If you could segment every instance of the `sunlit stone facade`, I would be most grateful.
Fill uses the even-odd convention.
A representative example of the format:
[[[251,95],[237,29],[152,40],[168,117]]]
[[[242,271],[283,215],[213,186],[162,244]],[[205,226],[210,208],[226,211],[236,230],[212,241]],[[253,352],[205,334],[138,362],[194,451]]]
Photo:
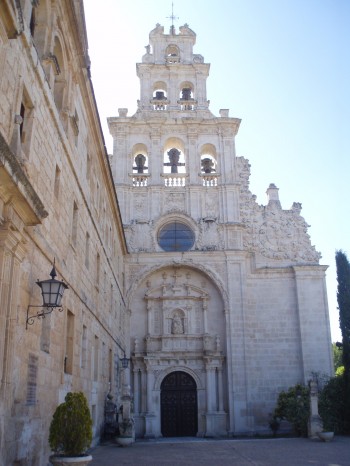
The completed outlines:
[[[312,371],[333,372],[325,281],[325,267],[319,264],[320,256],[311,244],[299,202],[287,210],[282,209],[274,183],[267,188],[267,205],[259,205],[249,190],[249,161],[236,155],[235,139],[241,122],[224,108],[216,118],[210,111],[205,86],[210,70],[202,55],[193,53],[196,36],[187,25],[166,35],[160,24],[151,32],[149,45],[137,68],[141,88],[136,115],[127,116],[127,109],[119,109],[119,115],[108,120],[114,143],[113,156],[107,157],[91,83],[82,1],[3,0],[0,11],[0,458],[0,465],[45,466],[49,458],[48,431],[52,413],[68,391],[85,391],[93,417],[94,443],[98,443],[104,424],[104,403],[109,392],[120,407],[123,382],[132,384],[136,436],[150,437],[188,435],[213,436],[255,432],[267,429],[267,414],[273,409],[278,391],[297,382],[307,382]],[[28,312],[35,314],[42,302],[36,280],[48,279],[54,259],[58,277],[68,285],[63,298],[63,311],[26,322]],[[132,358],[130,371],[121,371],[119,359],[125,353]]]
[[[137,113],[128,117],[128,109],[119,108],[119,115],[108,119],[109,128],[115,142],[111,163],[130,255],[126,264],[127,303],[130,313],[130,352],[132,356],[131,381],[134,393],[134,405],[137,435],[149,437],[181,435],[211,436],[254,432],[268,429],[268,413],[272,412],[278,392],[298,382],[307,382],[313,372],[332,373],[332,363],[329,322],[325,281],[325,266],[319,264],[320,255],[311,244],[299,202],[286,211],[280,204],[277,187],[272,183],[267,187],[267,205],[258,205],[249,188],[250,166],[248,160],[236,155],[235,140],[241,121],[229,116],[229,110],[223,109],[218,117],[210,112],[206,89],[209,67],[202,55],[193,52],[197,35],[186,25],[164,34],[164,28],[158,24],[151,32],[145,55],[137,66],[140,88]]]
[[[106,395],[110,390],[116,402],[120,396],[121,374],[118,360],[125,350],[127,322],[123,292],[123,264],[126,248],[114,187],[98,119],[89,73],[89,61],[82,3],[45,0],[3,0],[0,9],[0,382],[0,465],[47,466],[49,456],[48,433],[51,416],[68,391],[83,391],[87,397],[93,417],[94,444],[98,441],[104,424],[104,406]],[[59,280],[64,279],[68,286],[63,297],[63,312],[55,310],[44,319],[33,319],[26,328],[27,305],[39,306],[42,302],[37,280],[48,280],[54,259]],[[29,308],[31,315],[42,309]]]

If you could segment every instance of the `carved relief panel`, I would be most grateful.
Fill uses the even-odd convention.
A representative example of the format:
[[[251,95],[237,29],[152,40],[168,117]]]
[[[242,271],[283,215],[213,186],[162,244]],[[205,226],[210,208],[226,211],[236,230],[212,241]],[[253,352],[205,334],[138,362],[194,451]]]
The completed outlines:
[[[207,293],[200,289],[189,285],[172,286],[163,284],[161,286],[148,291],[145,297],[148,303],[148,309],[150,333],[154,335],[180,335],[199,334],[203,333],[204,303],[209,298]]]
[[[210,279],[200,271],[183,266],[174,266],[154,272],[135,289],[134,297],[131,303],[131,318],[130,327],[132,340],[137,339],[138,343],[138,349],[141,353],[145,351],[149,353],[165,353],[193,351],[202,353],[204,349],[204,336],[209,334],[214,340],[218,334],[223,342],[225,338],[225,315],[223,311],[223,302],[219,290]]]

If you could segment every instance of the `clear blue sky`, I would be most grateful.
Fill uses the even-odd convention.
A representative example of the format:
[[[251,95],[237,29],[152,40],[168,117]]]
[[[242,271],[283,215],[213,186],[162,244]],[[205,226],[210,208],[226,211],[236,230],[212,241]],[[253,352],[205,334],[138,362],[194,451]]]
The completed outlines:
[[[231,117],[242,118],[242,123],[236,141],[237,155],[249,158],[251,165],[250,188],[260,204],[266,204],[266,190],[271,181],[278,186],[282,208],[289,209],[294,201],[303,203],[302,215],[311,226],[309,230],[311,241],[322,254],[321,264],[328,264],[327,283],[332,335],[332,341],[340,340],[336,294],[335,250],[342,249],[350,255],[350,161],[349,138],[350,130],[350,0],[174,0],[175,28],[187,22],[198,36],[194,52],[202,54],[211,67],[207,88],[211,111],[217,116],[220,108],[229,108]],[[112,140],[107,130],[106,117],[118,115],[118,107],[127,107],[131,116],[136,110],[136,102],[139,97],[139,81],[136,75],[136,62],[140,62],[151,31],[157,22],[164,25],[166,33],[171,23],[171,0],[84,0],[93,82],[108,151],[112,153]]]

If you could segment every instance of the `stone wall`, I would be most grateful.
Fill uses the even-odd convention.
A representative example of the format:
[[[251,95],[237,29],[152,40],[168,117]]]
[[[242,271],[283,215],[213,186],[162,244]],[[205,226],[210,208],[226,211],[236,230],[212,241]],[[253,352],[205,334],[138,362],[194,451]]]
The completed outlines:
[[[68,391],[84,391],[91,406],[95,444],[99,439],[104,420],[104,403],[109,390],[118,402],[120,391],[119,358],[126,348],[125,330],[128,326],[128,317],[125,310],[123,288],[123,266],[126,248],[122,226],[89,73],[89,62],[82,3],[44,0],[38,2],[5,0],[0,11],[0,321],[0,463],[6,465],[46,465],[49,454],[48,431],[52,413]],[[63,298],[63,312],[54,311],[44,319],[36,319],[26,330],[26,313],[28,305],[40,305],[42,301],[36,280],[48,279],[54,259],[59,279],[67,283],[68,287]],[[34,315],[41,308],[29,308]]]

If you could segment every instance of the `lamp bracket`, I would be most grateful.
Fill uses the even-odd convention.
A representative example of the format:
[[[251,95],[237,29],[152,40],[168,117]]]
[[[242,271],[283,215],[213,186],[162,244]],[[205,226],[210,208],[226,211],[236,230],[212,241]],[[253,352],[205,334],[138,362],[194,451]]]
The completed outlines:
[[[46,315],[51,314],[54,309],[58,309],[59,313],[63,311],[63,307],[59,306],[46,306],[48,307],[41,305],[28,305],[27,311],[26,326],[26,330],[28,327],[28,325],[33,325],[35,321],[35,319],[45,318]],[[35,314],[29,315],[29,312],[30,308],[41,308],[41,312],[38,310]]]

